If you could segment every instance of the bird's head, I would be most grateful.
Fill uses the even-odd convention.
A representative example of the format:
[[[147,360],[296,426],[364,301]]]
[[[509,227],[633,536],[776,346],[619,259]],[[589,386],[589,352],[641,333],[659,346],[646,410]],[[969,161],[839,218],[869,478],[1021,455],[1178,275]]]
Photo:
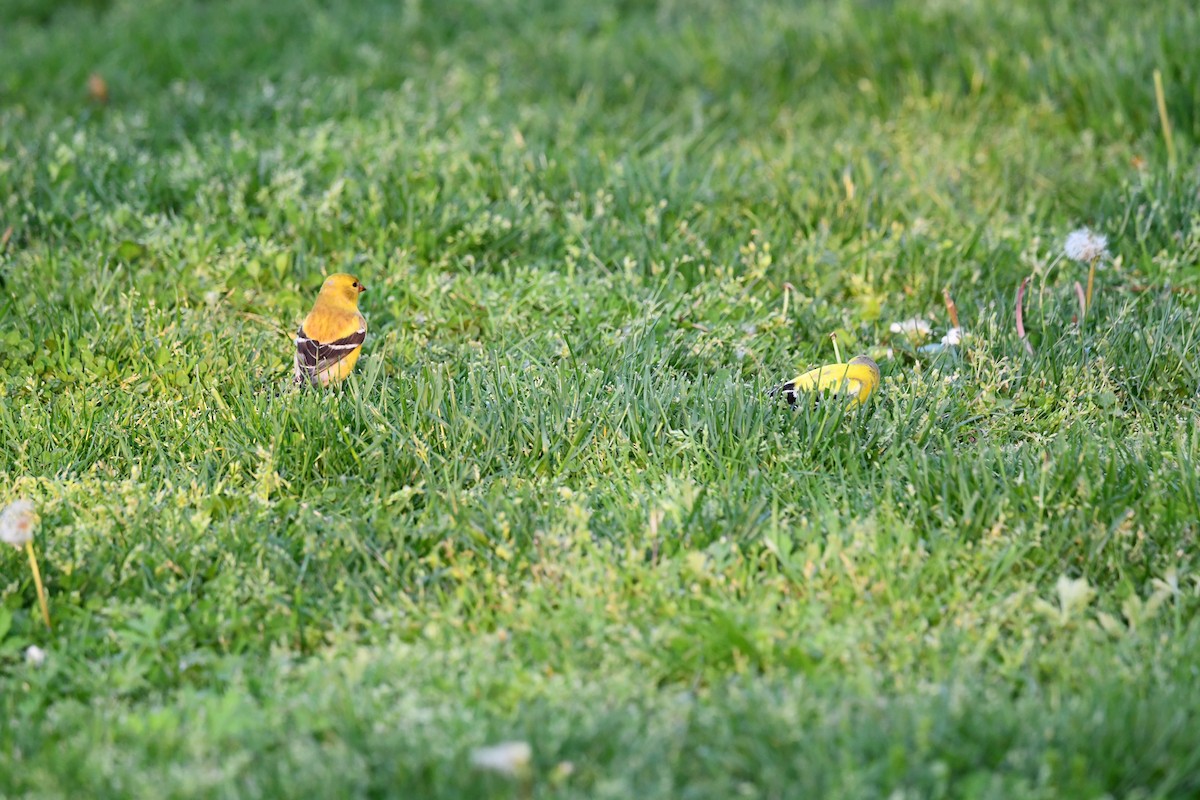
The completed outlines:
[[[852,365],[860,365],[867,366],[874,374],[877,381],[879,378],[880,372],[877,363],[869,357],[864,355],[860,355],[851,359],[849,363]]]
[[[357,309],[359,295],[366,290],[364,285],[354,276],[344,273],[336,273],[326,278],[321,289],[321,294],[331,302],[342,308]]]

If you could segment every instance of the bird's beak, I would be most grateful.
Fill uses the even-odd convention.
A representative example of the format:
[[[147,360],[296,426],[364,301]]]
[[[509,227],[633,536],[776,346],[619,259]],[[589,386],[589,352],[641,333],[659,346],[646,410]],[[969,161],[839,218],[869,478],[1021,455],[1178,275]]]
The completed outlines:
[[[364,285],[360,284],[358,288],[358,291],[360,294],[366,291],[366,287]]]

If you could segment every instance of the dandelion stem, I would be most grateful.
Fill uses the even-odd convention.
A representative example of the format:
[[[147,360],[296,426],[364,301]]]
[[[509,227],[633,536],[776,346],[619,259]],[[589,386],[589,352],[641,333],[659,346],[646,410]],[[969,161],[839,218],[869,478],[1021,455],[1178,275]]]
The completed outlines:
[[[1090,263],[1084,309],[1084,319],[1086,319],[1087,312],[1092,304],[1094,282],[1097,260],[1093,259]]]
[[[830,337],[835,353],[835,360],[837,363],[841,363],[840,351],[837,340],[837,333],[831,333]]]
[[[1163,132],[1168,158],[1169,167],[1174,168],[1176,161],[1175,149],[1172,130],[1166,104],[1162,75],[1160,70],[1154,69],[1153,76],[1157,107]]]
[[[52,627],[51,624],[45,592],[39,568],[33,548],[32,540],[26,542],[26,549],[29,559],[41,610],[45,623],[48,628]]]
[[[944,301],[951,321],[952,327],[959,328],[960,324],[956,305],[950,294],[948,287],[943,288]]]

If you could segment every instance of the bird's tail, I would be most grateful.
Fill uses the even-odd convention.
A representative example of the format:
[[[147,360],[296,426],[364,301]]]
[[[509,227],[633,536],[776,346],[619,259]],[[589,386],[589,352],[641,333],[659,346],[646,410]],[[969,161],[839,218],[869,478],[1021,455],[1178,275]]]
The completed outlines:
[[[315,386],[317,382],[316,376],[301,367],[297,366],[294,373],[293,384],[297,386]]]

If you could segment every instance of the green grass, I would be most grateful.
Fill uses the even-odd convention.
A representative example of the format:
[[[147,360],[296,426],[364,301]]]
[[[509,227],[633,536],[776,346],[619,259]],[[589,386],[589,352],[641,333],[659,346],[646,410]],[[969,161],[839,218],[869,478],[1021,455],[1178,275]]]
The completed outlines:
[[[23,552],[0,550],[0,797],[1093,797],[1190,798],[1200,793],[1200,432],[1200,158],[1200,14],[1193,3],[925,2],[439,2],[19,0],[0,11],[0,230],[13,229],[0,255],[0,503],[28,496],[42,514],[36,541],[56,626],[45,630]],[[337,393],[291,390],[291,335],[327,270],[359,274],[371,333],[354,378]],[[766,396],[774,384],[832,358],[831,331],[847,353],[880,352],[884,386],[864,410],[788,409]],[[1108,235],[1116,262],[1099,273],[1096,303],[1081,326],[1073,283],[1087,272],[1059,257],[1065,233],[1086,223]],[[888,325],[918,315],[945,332],[947,287],[971,336],[961,351],[916,354]],[[533,745],[530,774],[515,781],[469,767],[476,746],[515,738]],[[1031,356],[1015,335],[1014,296],[1026,275]],[[1160,69],[1176,153],[1171,165],[1153,88]],[[90,72],[109,82],[110,104],[88,100]],[[34,643],[48,652],[40,667],[23,655]]]

